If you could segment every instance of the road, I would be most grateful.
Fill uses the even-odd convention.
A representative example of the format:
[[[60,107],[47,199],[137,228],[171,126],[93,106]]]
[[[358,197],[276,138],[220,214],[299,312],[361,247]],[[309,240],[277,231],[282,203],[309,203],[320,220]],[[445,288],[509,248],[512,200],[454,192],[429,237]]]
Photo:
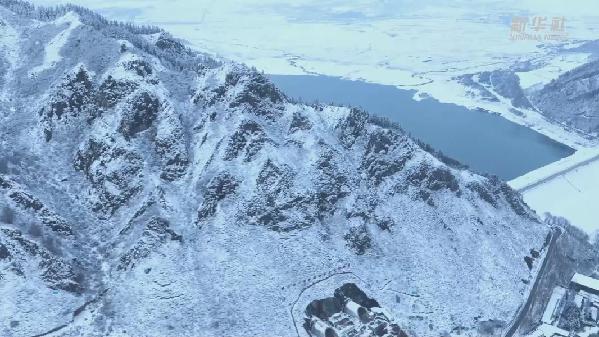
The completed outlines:
[[[575,164],[567,167],[546,177],[539,180],[517,189],[521,193],[534,188],[545,183],[570,172],[576,169],[589,164],[595,161],[599,160],[599,154]]]
[[[557,239],[562,234],[560,229],[556,228],[552,233],[550,242],[548,246],[546,256],[541,266],[526,302],[520,309],[513,321],[513,323],[503,336],[504,337],[513,337],[517,331],[529,310],[535,298],[536,298],[540,282],[545,277],[546,267],[548,266],[554,255],[553,253]],[[312,283],[303,288],[299,293],[297,297],[292,303],[290,310],[292,320],[298,337],[300,336],[300,334],[294,314],[295,307],[301,296],[305,291],[317,284],[327,280],[334,276],[340,275],[349,274],[361,280],[357,275],[349,271],[335,273]]]
[[[541,267],[537,275],[537,277],[530,292],[526,303],[522,306],[513,323],[506,333],[502,337],[511,337],[515,334],[523,320],[526,315],[530,309],[531,305],[537,294],[539,284],[545,275],[546,267],[553,258],[553,251],[557,240],[561,234],[561,229],[554,229],[552,235],[545,258]]]

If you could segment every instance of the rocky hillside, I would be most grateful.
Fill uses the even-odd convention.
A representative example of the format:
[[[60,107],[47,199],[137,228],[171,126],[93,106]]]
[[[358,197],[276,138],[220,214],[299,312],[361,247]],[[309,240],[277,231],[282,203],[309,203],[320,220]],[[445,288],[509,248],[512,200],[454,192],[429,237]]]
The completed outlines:
[[[474,92],[473,95],[487,101],[494,102],[499,102],[501,98],[509,100],[513,108],[511,113],[522,114],[516,109],[531,109],[532,107],[521,87],[519,79],[513,70],[495,70],[493,71],[485,71],[474,74],[467,74],[454,78],[459,82],[470,88]]]
[[[599,61],[594,61],[567,72],[551,82],[539,91],[533,94],[531,98],[533,102],[545,115],[554,120],[589,134],[599,135]]]
[[[345,284],[353,284],[375,301],[380,323],[394,322],[387,330],[368,324],[368,329],[395,335],[428,336],[458,331],[464,335],[479,336],[480,325],[491,321],[500,329],[507,324],[523,301],[539,264],[549,230],[505,183],[447,166],[414,143],[403,131],[376,121],[361,110],[329,106],[310,106],[291,102],[261,74],[244,66],[210,57],[189,49],[160,29],[111,23],[83,8],[36,9],[22,1],[0,0],[0,308],[0,336],[32,336],[52,332],[54,336],[222,336],[307,335],[313,333],[307,309],[313,301],[328,297]]]

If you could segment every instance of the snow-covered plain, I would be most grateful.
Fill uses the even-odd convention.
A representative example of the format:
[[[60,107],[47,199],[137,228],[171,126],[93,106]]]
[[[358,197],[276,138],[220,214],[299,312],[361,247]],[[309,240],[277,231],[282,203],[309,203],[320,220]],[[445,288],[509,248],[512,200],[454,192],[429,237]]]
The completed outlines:
[[[516,72],[520,80],[520,84],[523,89],[529,89],[548,84],[552,80],[556,79],[560,75],[586,62],[591,54],[585,53],[565,53],[548,59],[544,65],[536,69],[523,72]]]
[[[599,219],[597,211],[597,202],[599,199],[599,159],[587,164],[576,168],[563,174],[558,175],[538,186],[528,189],[523,192],[524,199],[530,207],[534,209],[540,214],[547,212],[553,215],[567,218],[572,224],[577,226],[584,230],[593,238],[594,233],[599,230]]]
[[[599,229],[599,218],[596,205],[599,198],[599,147],[580,149],[570,156],[524,175],[509,182],[511,187],[521,192],[527,204],[541,215],[548,213],[557,216],[565,217],[574,225],[584,230],[592,240]]]
[[[572,155],[563,159],[540,168],[510,181],[509,183],[511,187],[521,192],[524,192],[553,179],[566,172],[571,171],[576,168],[599,160],[599,148],[585,148],[579,150]]]

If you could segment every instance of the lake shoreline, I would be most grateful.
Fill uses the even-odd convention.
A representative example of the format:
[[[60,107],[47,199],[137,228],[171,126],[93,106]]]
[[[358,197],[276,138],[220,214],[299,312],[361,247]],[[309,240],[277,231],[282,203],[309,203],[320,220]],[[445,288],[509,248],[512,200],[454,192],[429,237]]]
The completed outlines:
[[[472,109],[450,103],[443,103],[432,97],[421,97],[414,99],[417,91],[413,89],[403,89],[393,86],[377,84],[319,75],[268,75],[272,82],[291,98],[307,102],[319,102],[360,107],[374,115],[387,118],[397,123],[413,137],[425,143],[468,166],[475,171],[498,176],[505,181],[509,181],[576,153],[574,149],[541,133],[506,119],[500,114],[480,108]]]

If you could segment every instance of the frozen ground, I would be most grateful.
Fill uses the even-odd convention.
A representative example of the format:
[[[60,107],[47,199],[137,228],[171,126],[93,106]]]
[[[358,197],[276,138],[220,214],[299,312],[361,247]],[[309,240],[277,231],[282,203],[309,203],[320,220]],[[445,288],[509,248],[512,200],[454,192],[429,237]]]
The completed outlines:
[[[551,325],[546,324],[542,324],[538,329],[528,336],[529,337],[536,337],[553,336],[557,335],[558,336],[562,335],[563,336],[567,336],[568,332],[564,330]]]
[[[561,216],[566,218],[573,224],[581,228],[593,238],[595,233],[599,228],[599,219],[596,204],[599,199],[599,154],[599,147],[581,149],[571,156],[531,172],[509,182],[510,186],[522,193],[527,204],[540,214],[550,213],[555,216]]]
[[[572,155],[561,160],[545,166],[512,180],[509,183],[511,187],[521,192],[525,192],[554,179],[567,172],[572,171],[577,168],[599,160],[599,148],[585,148],[579,150]]]
[[[82,24],[75,13],[70,13],[56,21],[56,24],[60,26],[65,25],[68,27],[52,39],[45,48],[44,59],[42,64],[32,69],[31,74],[35,75],[40,73],[55,66],[61,59],[60,51],[67,42],[72,31]]]
[[[599,156],[599,150],[579,151],[574,155],[563,160],[525,175],[510,182],[511,186],[521,191],[527,204],[541,214],[548,212],[553,215],[565,217],[573,224],[583,229],[592,237],[599,228],[599,218],[597,214],[597,200],[599,200]]]
[[[590,54],[586,53],[565,53],[548,59],[544,65],[534,70],[522,72],[516,72],[520,80],[521,87],[525,90],[548,84],[552,80],[556,79],[563,73],[573,69],[582,64],[587,60]]]

